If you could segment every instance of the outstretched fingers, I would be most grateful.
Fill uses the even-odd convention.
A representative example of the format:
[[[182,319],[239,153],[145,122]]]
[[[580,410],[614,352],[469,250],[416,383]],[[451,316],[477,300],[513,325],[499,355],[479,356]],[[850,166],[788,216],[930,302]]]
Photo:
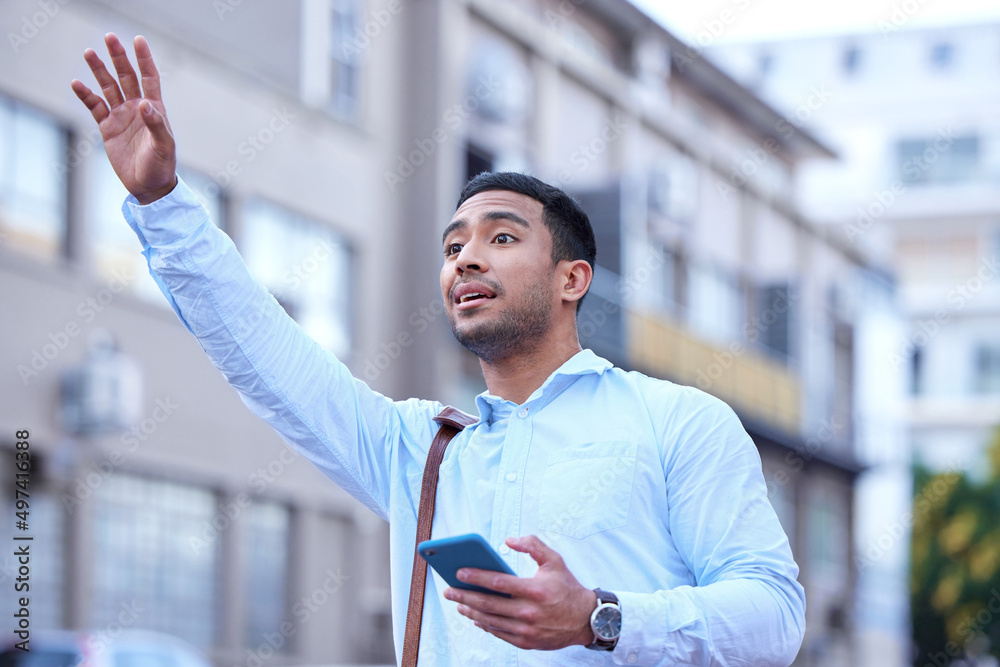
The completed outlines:
[[[153,59],[151,53],[148,43],[143,36],[137,36],[134,40],[134,48],[141,78],[142,88],[145,97],[150,100],[161,101],[161,96],[159,74]]]
[[[106,68],[103,62],[93,49],[87,49],[84,53],[84,57],[95,77],[107,102],[108,106],[113,109],[122,104],[124,99],[116,81],[110,74]]]
[[[129,60],[126,50],[114,33],[108,33],[105,37],[105,41],[119,80],[122,91],[126,100],[141,99],[141,92],[137,76]]]
[[[109,109],[102,98],[88,88],[85,84],[78,80],[73,80],[71,83],[72,90],[88,109],[97,123],[101,123],[110,113]]]

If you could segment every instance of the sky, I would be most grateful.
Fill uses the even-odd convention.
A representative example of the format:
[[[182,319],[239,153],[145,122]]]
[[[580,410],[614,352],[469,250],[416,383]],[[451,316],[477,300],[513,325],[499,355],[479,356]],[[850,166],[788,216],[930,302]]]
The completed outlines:
[[[696,2],[673,0],[630,0],[681,39],[694,43],[700,32],[714,42],[756,41],[824,34],[837,34],[857,32],[879,32],[880,21],[903,21],[902,27],[940,26],[1000,20],[1000,0],[827,0],[820,2],[813,0],[703,0]]]

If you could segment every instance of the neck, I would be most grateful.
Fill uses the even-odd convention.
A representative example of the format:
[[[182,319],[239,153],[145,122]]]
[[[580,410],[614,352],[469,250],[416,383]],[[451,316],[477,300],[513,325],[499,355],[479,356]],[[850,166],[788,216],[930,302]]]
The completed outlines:
[[[562,336],[554,339],[542,341],[521,353],[498,360],[487,361],[480,359],[482,371],[490,394],[513,402],[519,405],[525,402],[537,388],[542,385],[549,376],[569,359],[582,350],[574,326],[572,336]]]

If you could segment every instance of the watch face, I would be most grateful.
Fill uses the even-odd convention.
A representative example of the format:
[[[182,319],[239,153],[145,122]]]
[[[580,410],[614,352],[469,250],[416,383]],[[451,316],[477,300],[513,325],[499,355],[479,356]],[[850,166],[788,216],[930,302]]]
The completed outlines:
[[[619,607],[612,605],[606,605],[597,610],[593,625],[593,631],[598,638],[605,641],[611,641],[615,639],[620,635],[621,629],[621,613]]]

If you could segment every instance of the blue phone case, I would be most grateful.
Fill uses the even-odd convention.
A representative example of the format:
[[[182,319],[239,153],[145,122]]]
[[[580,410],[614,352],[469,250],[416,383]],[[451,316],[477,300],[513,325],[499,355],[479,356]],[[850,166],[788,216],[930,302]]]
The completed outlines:
[[[465,567],[502,572],[513,575],[514,573],[491,546],[479,534],[468,534],[453,537],[421,542],[418,546],[418,552],[450,586],[467,590],[488,593],[510,598],[510,595],[460,581],[455,575],[458,569]]]

